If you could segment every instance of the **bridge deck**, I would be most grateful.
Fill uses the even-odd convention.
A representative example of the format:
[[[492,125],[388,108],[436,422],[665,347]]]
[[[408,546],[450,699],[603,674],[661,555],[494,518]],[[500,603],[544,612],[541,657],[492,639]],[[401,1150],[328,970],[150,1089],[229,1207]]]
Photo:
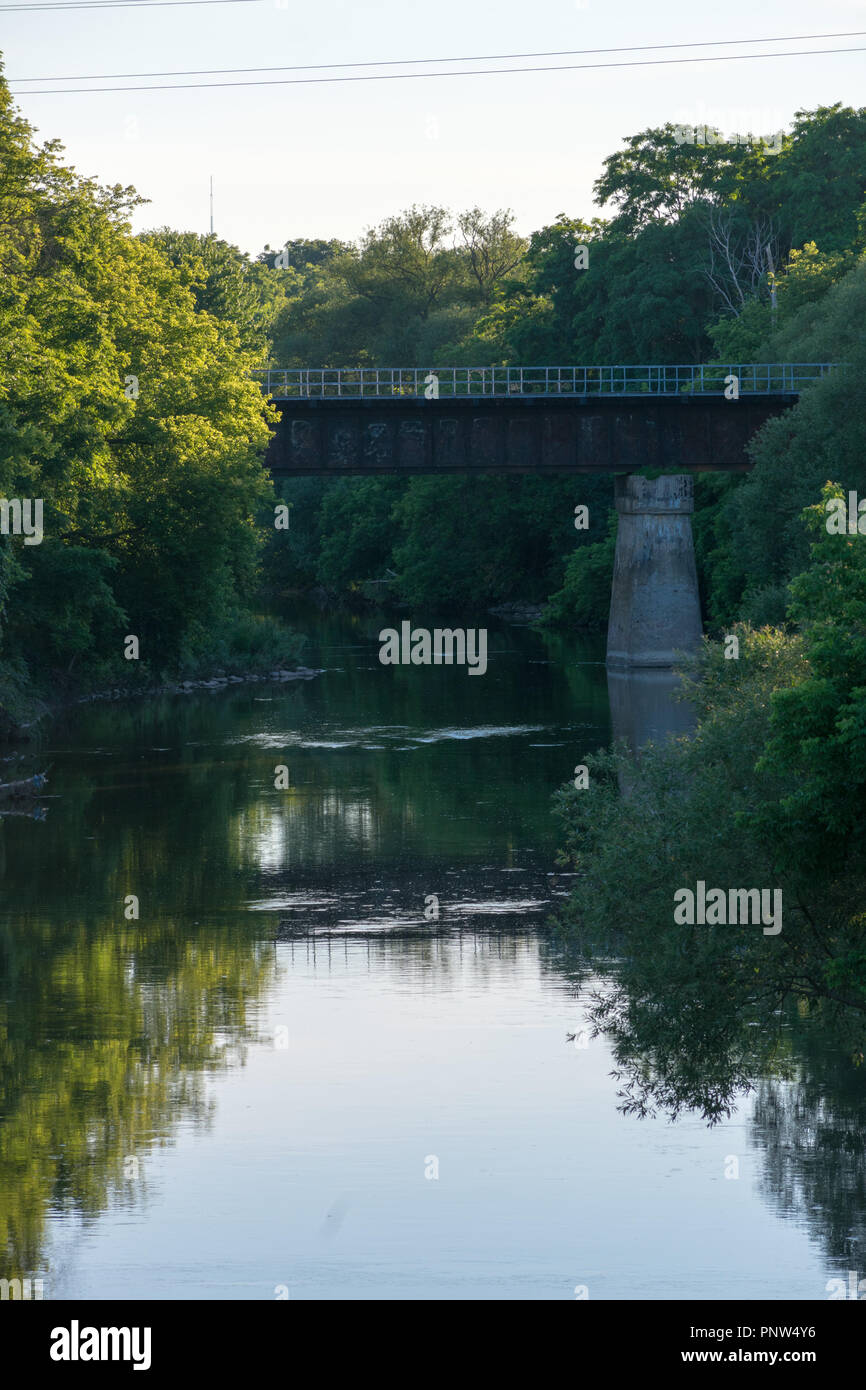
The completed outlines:
[[[261,374],[262,384],[281,416],[268,448],[267,465],[275,474],[332,476],[383,473],[547,472],[624,473],[649,469],[673,472],[740,471],[749,468],[748,442],[765,421],[796,404],[802,387],[823,377],[834,365],[826,364],[733,364],[729,366],[458,368],[272,369]]]

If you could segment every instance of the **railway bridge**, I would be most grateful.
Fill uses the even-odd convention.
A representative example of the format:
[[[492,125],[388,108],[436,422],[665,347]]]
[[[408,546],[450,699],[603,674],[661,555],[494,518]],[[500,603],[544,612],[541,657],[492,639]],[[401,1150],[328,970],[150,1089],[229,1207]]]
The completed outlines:
[[[701,625],[691,523],[694,472],[749,470],[748,441],[765,422],[795,405],[802,391],[834,369],[835,364],[777,364],[557,366],[525,367],[267,368],[255,374],[279,415],[265,461],[274,476],[513,472],[613,474],[619,520],[606,658],[610,668],[670,667],[677,651],[694,649],[700,641]]]

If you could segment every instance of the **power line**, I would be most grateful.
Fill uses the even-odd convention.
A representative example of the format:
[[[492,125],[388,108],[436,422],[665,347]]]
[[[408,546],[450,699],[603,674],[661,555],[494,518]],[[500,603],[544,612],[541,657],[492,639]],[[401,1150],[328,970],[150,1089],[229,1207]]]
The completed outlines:
[[[857,37],[866,35],[866,31],[842,31],[844,32],[788,36],[774,36],[758,39],[728,40],[571,50],[477,55],[401,60],[364,61],[351,63],[313,64],[207,70],[190,70],[59,76],[55,77],[7,78],[9,82],[55,82],[75,80],[89,81],[134,78],[225,75],[235,73],[336,70],[335,69],[397,66],[404,67],[440,62],[447,63],[478,61],[486,62],[532,58],[584,56],[608,53],[667,50],[675,49],[828,39],[838,37]]]
[[[455,72],[387,73],[340,77],[302,78],[192,84],[155,84],[147,86],[134,86],[40,89],[20,94],[29,96],[36,95],[83,94],[104,92],[198,90],[214,88],[261,87],[272,85],[298,85],[361,82],[484,75],[518,74],[583,70],[598,70],[692,63],[717,62],[863,52],[866,47],[794,51],[758,54],[716,55],[708,57],[642,60],[595,64],[572,64],[514,68],[463,69]],[[206,3],[210,0],[192,0],[193,3]]]
[[[261,0],[63,0],[63,3],[7,4],[0,4],[0,12],[58,11],[84,9],[99,9],[137,7],[149,8],[212,4],[247,3],[261,3]]]

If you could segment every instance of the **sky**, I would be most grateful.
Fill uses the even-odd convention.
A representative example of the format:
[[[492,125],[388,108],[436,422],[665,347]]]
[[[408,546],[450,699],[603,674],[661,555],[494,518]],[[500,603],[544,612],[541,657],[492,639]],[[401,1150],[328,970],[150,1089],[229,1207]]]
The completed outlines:
[[[789,126],[795,111],[838,102],[858,107],[866,94],[866,0],[790,0],[758,6],[738,0],[714,7],[676,1],[653,6],[629,0],[499,0],[495,6],[437,0],[435,5],[382,0],[369,7],[354,0],[263,0],[103,9],[38,9],[36,0],[11,13],[0,0],[0,52],[17,105],[43,139],[60,138],[69,164],[105,184],[132,184],[150,202],[135,214],[135,230],[163,225],[206,233],[209,226],[209,177],[214,179],[214,228],[221,237],[251,253],[303,236],[351,240],[412,203],[514,210],[517,231],[527,234],[563,213],[587,219],[600,213],[591,192],[605,159],[631,134],[662,123],[715,125],[725,132],[769,133]],[[124,80],[48,83],[38,79],[225,69],[469,59],[416,65],[413,71],[608,63],[804,50],[801,56],[578,70],[176,90],[55,93],[53,87],[124,86]],[[263,81],[401,71],[377,66],[345,72],[284,72],[128,79],[127,84]],[[649,45],[695,45],[721,41],[725,46],[480,62],[478,57]],[[861,36],[802,40],[802,36],[859,31]],[[731,41],[773,39],[750,47]],[[815,49],[863,49],[821,54]]]

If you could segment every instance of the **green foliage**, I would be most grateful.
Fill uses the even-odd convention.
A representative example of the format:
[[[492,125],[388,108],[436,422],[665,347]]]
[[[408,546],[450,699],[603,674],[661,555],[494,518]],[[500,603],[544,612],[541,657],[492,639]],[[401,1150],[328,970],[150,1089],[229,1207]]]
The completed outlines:
[[[57,145],[38,147],[0,84],[0,488],[3,496],[42,499],[45,538],[35,546],[14,535],[2,550],[3,650],[6,663],[26,662],[37,683],[54,692],[67,680],[99,681],[109,672],[143,676],[171,670],[196,646],[207,663],[206,632],[218,648],[221,630],[255,595],[261,534],[255,519],[272,490],[260,463],[268,435],[261,393],[248,374],[264,355],[266,299],[254,289],[261,270],[216,239],[166,231],[135,239],[125,219],[138,200],[131,189],[102,189],[62,165]],[[123,639],[130,632],[141,640],[141,666],[123,662]]]
[[[519,271],[526,243],[512,231],[512,214],[501,210],[487,217],[476,207],[453,219],[444,207],[420,206],[385,219],[379,227],[369,230],[359,245],[335,249],[296,275],[285,307],[277,317],[274,332],[274,358],[284,364],[338,366],[377,365],[458,364],[467,359],[464,343],[478,317],[491,309],[508,277]]]
[[[807,853],[813,867],[834,878],[841,860],[862,860],[866,846],[866,822],[862,813],[866,791],[866,536],[828,534],[826,503],[832,496],[847,499],[841,488],[828,484],[823,491],[823,501],[806,512],[814,538],[809,567],[791,582],[790,618],[802,629],[803,650],[810,664],[808,677],[773,697],[770,738],[758,767],[790,782],[790,787],[776,806],[764,805],[750,814],[753,822],[778,840],[786,861],[795,864]]]
[[[848,370],[841,370],[814,384],[791,411],[766,423],[752,443],[753,470],[731,494],[726,514],[732,562],[744,576],[744,594],[739,615],[759,620],[766,608],[768,595],[778,595],[793,576],[805,567],[808,559],[808,538],[800,519],[803,509],[817,501],[828,478],[844,478],[846,487],[866,496],[866,454],[863,447],[863,421],[866,410],[866,347],[860,326],[866,315],[866,260],[861,259],[814,304],[805,302],[783,331],[790,350],[824,349],[826,356],[797,356],[794,360],[817,361],[833,358],[850,363]]]
[[[227,674],[268,673],[297,666],[305,649],[307,638],[289,629],[275,618],[238,609],[225,617],[219,628],[202,628],[188,632],[178,662],[179,675],[192,675],[206,666]]]
[[[733,553],[731,541],[731,526],[728,513],[731,498],[743,480],[741,476],[718,473],[695,475],[695,509],[692,520],[692,526],[699,585],[706,619],[712,628],[730,624],[736,616],[746,580],[745,571]],[[783,617],[784,607],[778,617]]]
[[[614,1041],[625,1107],[643,1114],[657,1105],[676,1115],[683,1107],[697,1107],[712,1121],[730,1112],[739,1091],[781,1056],[780,1012],[789,1001],[801,1001],[842,1025],[850,1049],[861,1049],[866,1025],[866,992],[862,968],[863,916],[859,909],[866,883],[862,854],[818,858],[814,840],[801,840],[803,808],[797,797],[803,771],[800,742],[787,763],[778,751],[804,703],[817,711],[820,699],[808,641],[776,630],[738,626],[739,660],[725,660],[721,646],[707,644],[698,674],[686,687],[699,716],[695,736],[644,748],[637,764],[623,748],[589,758],[589,788],[563,790],[556,799],[564,837],[564,861],[580,875],[563,921],[586,950],[605,951],[619,960],[611,987],[596,997],[591,1018]],[[711,887],[762,887],[782,891],[782,932],[768,937],[756,924],[684,925],[674,922],[674,894],[700,881]],[[814,810],[822,789],[841,814],[850,800],[840,764],[831,756],[821,784],[819,750],[814,747],[805,806]]]
[[[808,242],[801,250],[792,250],[782,274],[775,278],[777,305],[773,311],[768,294],[748,300],[737,317],[727,316],[709,327],[717,360],[726,362],[749,361],[822,361],[845,356],[845,349],[836,336],[826,332],[827,305],[823,302],[830,289],[857,265],[858,253],[854,249],[832,254],[821,253],[814,242]],[[794,358],[794,352],[806,355]]]
[[[858,213],[866,196],[866,108],[856,110],[838,103],[831,106],[797,112],[791,135],[781,155],[769,157],[763,206],[785,223],[789,247],[798,248],[813,240],[825,254],[841,252],[858,244]],[[753,190],[748,195],[756,203],[759,195]]]
[[[271,593],[309,588],[315,584],[317,567],[323,538],[321,520],[323,498],[334,484],[320,476],[296,478],[279,477],[275,482],[275,498],[289,506],[289,530],[277,530],[273,525],[274,513],[269,511],[266,522],[268,537],[263,548],[262,559],[263,584]]]
[[[732,199],[745,170],[755,166],[755,156],[748,145],[678,140],[675,127],[668,124],[660,129],[649,129],[627,138],[623,148],[604,160],[604,174],[596,181],[594,189],[600,205],[611,201],[617,209],[617,223],[630,234],[657,223],[674,224],[691,208],[711,198]]]
[[[44,543],[34,548],[28,562],[27,580],[16,593],[8,624],[9,645],[20,648],[33,669],[47,671],[71,670],[79,658],[90,656],[93,676],[108,674],[99,657],[116,642],[117,633],[125,627],[125,616],[111,587],[118,561],[103,550],[82,546]]]
[[[267,245],[256,260],[268,269],[275,269],[277,257],[282,253],[286,254],[289,268],[293,268],[302,274],[326,265],[340,255],[350,250],[349,245],[336,239],[291,239],[281,244],[276,250]]]
[[[197,309],[219,319],[226,334],[235,329],[242,347],[259,353],[264,361],[271,321],[284,299],[284,284],[279,273],[261,262],[252,262],[238,249],[212,235],[176,232],[166,227],[145,235],[142,239],[157,248],[170,264],[182,271],[182,278],[194,294]]]
[[[598,629],[606,627],[609,612],[617,529],[617,514],[612,510],[608,517],[607,536],[602,540],[577,546],[566,563],[562,587],[552,595],[541,618],[544,626]]]
[[[338,591],[351,587],[358,579],[382,579],[390,557],[395,529],[391,519],[395,502],[405,489],[406,483],[399,479],[370,477],[341,480],[327,493],[321,511],[321,541],[316,577],[325,588]]]
[[[573,518],[574,481],[567,478],[541,478],[529,475],[501,477],[423,477],[412,479],[392,513],[402,536],[392,550],[397,592],[409,605],[462,610],[514,599],[540,602],[546,597],[559,573]],[[582,480],[580,497],[602,510],[601,497],[609,495],[608,479]]]

